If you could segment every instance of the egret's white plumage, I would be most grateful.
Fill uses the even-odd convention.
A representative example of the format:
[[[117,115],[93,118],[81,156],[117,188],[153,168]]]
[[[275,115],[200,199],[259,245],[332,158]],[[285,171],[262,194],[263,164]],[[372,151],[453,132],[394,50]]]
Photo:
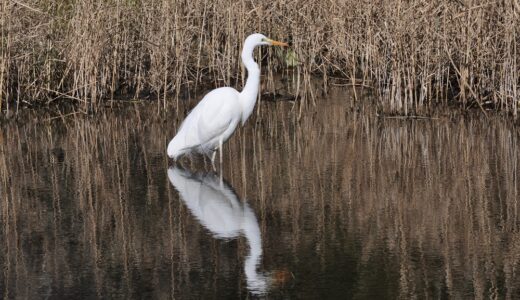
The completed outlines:
[[[252,113],[255,105],[258,93],[260,81],[260,70],[258,65],[253,58],[253,52],[256,46],[265,45],[272,45],[287,46],[287,44],[271,40],[261,34],[256,33],[251,35],[246,38],[241,56],[243,62],[248,72],[248,77],[244,89],[240,92],[233,88],[229,87],[218,88],[206,94],[193,110],[188,115],[180,127],[176,135],[170,142],[167,149],[168,156],[176,160],[181,156],[190,152],[199,152],[208,155],[221,148],[222,144],[229,139],[240,122],[243,125]]]

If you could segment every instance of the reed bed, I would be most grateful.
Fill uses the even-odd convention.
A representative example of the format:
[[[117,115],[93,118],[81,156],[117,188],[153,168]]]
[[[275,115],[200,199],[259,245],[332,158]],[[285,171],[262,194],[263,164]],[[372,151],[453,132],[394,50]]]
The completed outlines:
[[[44,105],[60,100],[74,103],[83,111],[100,108],[112,99],[129,98],[153,98],[162,109],[170,107],[189,92],[207,85],[212,87],[226,85],[240,87],[244,81],[245,72],[239,60],[239,53],[243,39],[252,32],[261,32],[274,38],[291,41],[293,51],[263,50],[257,58],[264,59],[269,88],[273,90],[273,75],[282,71],[296,84],[288,93],[314,99],[311,83],[314,77],[321,77],[325,88],[332,84],[371,87],[383,112],[409,115],[426,112],[448,102],[454,102],[463,106],[502,110],[517,116],[520,87],[520,55],[519,51],[520,5],[516,0],[496,1],[478,0],[444,1],[335,1],[279,0],[263,2],[239,1],[134,0],[92,1],[5,0],[0,5],[0,106],[2,110],[19,108],[24,105]]]
[[[326,285],[310,289],[300,283],[322,284],[316,273],[332,278],[348,253],[344,272],[354,279],[340,284],[356,283],[357,289],[346,289],[347,296],[371,298],[422,298],[447,296],[482,299],[492,297],[515,299],[520,293],[520,278],[517,270],[520,263],[519,158],[518,144],[520,136],[516,127],[495,117],[485,121],[478,118],[407,121],[377,118],[360,103],[359,112],[347,113],[344,108],[344,92],[332,90],[335,100],[313,112],[305,112],[299,119],[290,103],[263,104],[262,109],[268,110],[235,135],[225,146],[224,176],[242,199],[253,208],[261,227],[264,253],[260,270],[287,268],[296,276],[295,286],[287,292],[317,298],[336,287]],[[190,296],[204,298],[247,297],[238,281],[234,295],[217,287],[243,273],[243,258],[249,251],[245,240],[222,243],[212,237],[190,213],[166,178],[165,146],[175,128],[164,130],[161,116],[154,120],[155,104],[117,116],[109,113],[98,118],[55,119],[44,124],[30,121],[21,126],[11,123],[0,130],[0,225],[0,266],[0,289],[4,298],[34,298],[43,295],[81,296],[131,298],[184,298]],[[195,160],[190,167],[202,169],[201,161]],[[376,295],[384,286],[389,294]],[[386,274],[374,282],[373,274]]]

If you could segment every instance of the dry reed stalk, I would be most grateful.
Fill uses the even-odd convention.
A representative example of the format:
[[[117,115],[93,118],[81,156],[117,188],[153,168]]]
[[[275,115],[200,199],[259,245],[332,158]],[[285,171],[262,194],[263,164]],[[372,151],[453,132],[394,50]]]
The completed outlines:
[[[0,8],[1,31],[0,58],[0,104],[5,108],[8,103],[39,104],[60,96],[78,104],[85,109],[96,109],[108,99],[125,97],[140,98],[150,95],[159,100],[157,108],[163,110],[184,95],[183,91],[196,89],[202,86],[243,85],[245,72],[238,61],[241,43],[246,35],[257,30],[278,39],[291,40],[297,62],[289,59],[289,52],[259,51],[258,57],[266,68],[268,88],[273,89],[273,75],[293,64],[297,83],[294,92],[308,97],[308,103],[316,103],[309,81],[318,74],[326,87],[330,76],[348,78],[353,86],[359,84],[373,86],[378,96],[378,103],[385,112],[407,114],[426,112],[440,104],[454,101],[466,107],[477,106],[483,110],[493,108],[509,112],[516,117],[518,108],[520,55],[518,55],[520,5],[514,0],[491,2],[482,0],[454,1],[396,1],[384,2],[334,1],[325,3],[305,0],[273,1],[264,3],[196,0],[161,1],[157,0],[133,1],[79,1],[58,3],[46,0],[3,1]]]

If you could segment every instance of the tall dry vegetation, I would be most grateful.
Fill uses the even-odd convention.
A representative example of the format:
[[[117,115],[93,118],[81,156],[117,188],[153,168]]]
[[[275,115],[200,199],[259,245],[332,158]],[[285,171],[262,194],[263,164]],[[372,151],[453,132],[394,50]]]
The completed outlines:
[[[331,1],[283,0],[256,2],[251,1],[163,0],[60,1],[38,0],[4,0],[0,6],[1,27],[0,64],[0,105],[4,108],[11,103],[47,103],[57,99],[69,99],[82,104],[82,108],[97,107],[108,99],[120,97],[141,97],[143,92],[152,94],[165,106],[184,90],[194,88],[203,83],[240,85],[245,74],[238,59],[241,43],[248,33],[259,31],[275,38],[292,41],[300,64],[294,70],[297,86],[294,93],[308,90],[311,75],[322,75],[325,83],[338,77],[344,78],[343,83],[374,87],[380,104],[385,111],[410,114],[453,99],[465,106],[493,107],[510,112],[516,117],[520,82],[519,74],[520,62],[519,45],[520,5],[518,0],[492,1],[467,0],[411,1]],[[269,50],[270,56],[267,74],[288,68],[283,55]]]

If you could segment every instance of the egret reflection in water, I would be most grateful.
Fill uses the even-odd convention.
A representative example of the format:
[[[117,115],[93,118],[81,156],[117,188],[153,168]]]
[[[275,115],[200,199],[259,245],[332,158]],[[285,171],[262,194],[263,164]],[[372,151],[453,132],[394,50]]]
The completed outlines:
[[[270,276],[258,272],[257,267],[260,262],[262,254],[262,242],[259,224],[254,212],[246,202],[241,202],[231,186],[222,181],[217,173],[193,173],[177,167],[173,167],[168,170],[168,176],[170,181],[179,193],[180,197],[192,213],[200,222],[206,228],[210,231],[215,238],[222,239],[237,238],[243,234],[247,240],[249,245],[249,253],[246,259],[244,268],[249,291],[254,294],[263,294],[267,292],[273,281]]]

